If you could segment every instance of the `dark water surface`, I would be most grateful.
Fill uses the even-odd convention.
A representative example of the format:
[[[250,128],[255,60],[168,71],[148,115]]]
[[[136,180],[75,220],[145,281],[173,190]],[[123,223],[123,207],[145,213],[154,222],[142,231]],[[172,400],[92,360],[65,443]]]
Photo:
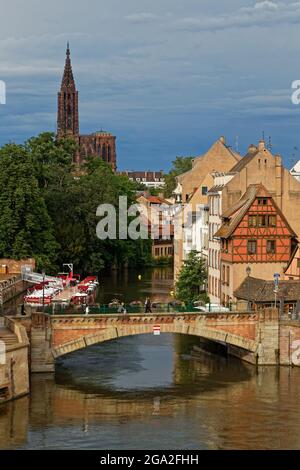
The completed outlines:
[[[104,275],[99,278],[100,285],[96,302],[104,303],[106,304],[115,298],[126,303],[137,300],[144,302],[146,297],[150,298],[152,302],[158,301],[165,302],[172,300],[170,293],[173,289],[173,270],[170,266],[163,268],[156,268],[137,271],[133,270],[115,271],[111,272],[108,276]]]
[[[296,449],[300,447],[300,369],[267,367],[258,369],[234,359],[203,354],[196,359],[190,354],[193,345],[198,343],[198,339],[179,335],[164,334],[160,336],[144,335],[124,338],[98,345],[74,353],[58,361],[55,375],[32,375],[32,395],[0,406],[0,448],[29,449],[262,449]],[[167,294],[170,288],[168,284],[156,286],[157,281],[150,276],[145,278],[135,291],[129,282],[122,292],[122,279],[115,284],[110,280],[111,292],[99,294],[110,297],[112,293],[121,292],[127,299],[133,295],[143,297],[147,291],[154,296]]]

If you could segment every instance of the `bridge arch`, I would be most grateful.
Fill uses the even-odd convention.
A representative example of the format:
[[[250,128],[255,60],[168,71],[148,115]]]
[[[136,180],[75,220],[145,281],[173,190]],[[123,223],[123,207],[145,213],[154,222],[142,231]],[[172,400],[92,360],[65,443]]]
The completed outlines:
[[[97,332],[82,335],[70,341],[60,344],[52,344],[52,353],[54,358],[58,358],[71,353],[88,347],[94,345],[121,338],[131,336],[145,334],[153,334],[153,324],[120,324],[122,325],[110,326]],[[241,350],[248,354],[256,354],[258,347],[257,341],[245,337],[231,332],[210,328],[204,325],[191,325],[180,322],[175,322],[168,324],[160,324],[161,334],[168,333],[181,334],[194,336],[225,344]]]

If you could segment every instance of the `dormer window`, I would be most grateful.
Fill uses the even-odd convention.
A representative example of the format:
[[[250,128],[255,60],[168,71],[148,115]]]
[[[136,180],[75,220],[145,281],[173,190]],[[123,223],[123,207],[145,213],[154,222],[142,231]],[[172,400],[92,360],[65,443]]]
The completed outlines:
[[[258,198],[258,205],[267,205],[267,198]]]

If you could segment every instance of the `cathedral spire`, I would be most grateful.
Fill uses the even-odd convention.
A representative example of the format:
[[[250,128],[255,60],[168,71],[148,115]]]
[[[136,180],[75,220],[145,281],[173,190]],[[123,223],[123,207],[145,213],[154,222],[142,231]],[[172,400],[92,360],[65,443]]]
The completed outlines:
[[[62,79],[60,92],[58,94],[58,106],[57,129],[58,136],[72,135],[76,137],[79,133],[78,108],[78,94],[73,74],[70,53],[69,41],[67,45],[66,55],[64,71]]]
[[[62,87],[65,86],[72,88],[74,90],[76,90],[76,87],[72,69],[72,67],[70,55],[70,50],[69,41],[67,44],[66,56],[64,72],[62,80]]]

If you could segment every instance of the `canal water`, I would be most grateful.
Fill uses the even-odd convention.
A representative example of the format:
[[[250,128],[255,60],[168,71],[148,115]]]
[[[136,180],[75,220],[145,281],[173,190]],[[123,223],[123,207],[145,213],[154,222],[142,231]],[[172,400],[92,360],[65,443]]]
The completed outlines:
[[[268,367],[258,369],[234,359],[202,353],[192,354],[193,346],[199,344],[198,338],[167,334],[159,336],[147,335],[123,338],[78,351],[57,361],[55,375],[32,375],[32,395],[0,406],[0,449],[197,449],[298,449],[300,445],[300,369]],[[126,301],[134,298],[168,296],[171,286],[169,274],[164,270],[144,273],[142,281],[136,281],[136,273],[129,274],[127,279],[115,275],[106,281],[107,288],[101,291],[98,298],[110,300],[112,295],[121,294]]]

